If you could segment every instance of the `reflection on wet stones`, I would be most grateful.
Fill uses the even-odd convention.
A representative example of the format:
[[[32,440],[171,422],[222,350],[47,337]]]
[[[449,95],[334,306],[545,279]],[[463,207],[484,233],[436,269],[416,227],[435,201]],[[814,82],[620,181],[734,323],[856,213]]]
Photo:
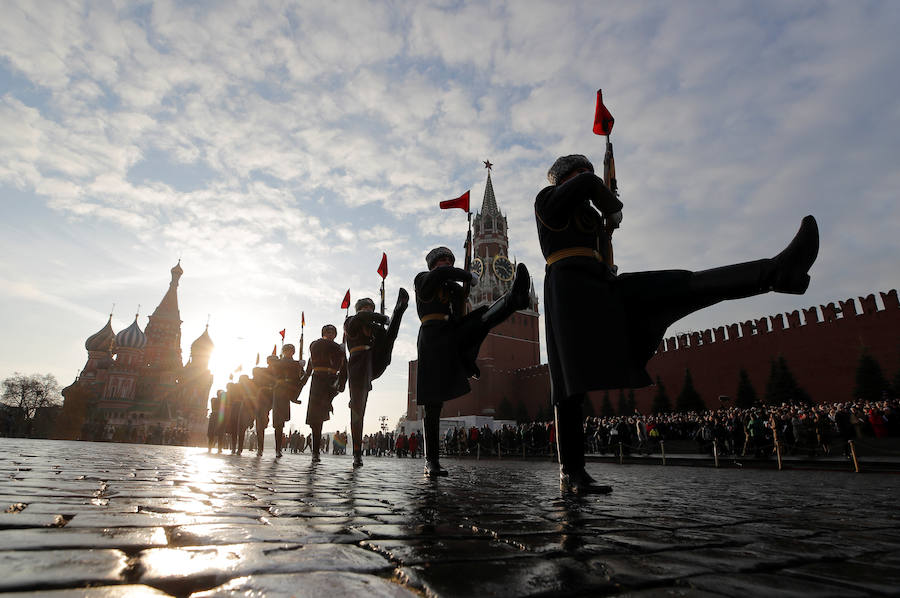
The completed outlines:
[[[895,507],[900,481],[892,476],[828,473],[659,468],[590,464],[591,474],[617,488],[611,496],[562,499],[558,494],[556,465],[543,461],[448,461],[455,475],[439,480],[423,480],[419,460],[369,458],[364,469],[352,471],[349,458],[327,456],[314,468],[306,455],[286,455],[282,460],[210,455],[199,449],[3,439],[0,445],[0,497],[7,513],[0,515],[0,589],[33,590],[52,597],[54,588],[78,588],[85,596],[176,595],[294,594],[299,584],[321,595],[407,596],[412,592],[439,596],[595,594],[708,596],[793,594],[844,595],[891,593],[897,585],[900,562],[900,524]]]

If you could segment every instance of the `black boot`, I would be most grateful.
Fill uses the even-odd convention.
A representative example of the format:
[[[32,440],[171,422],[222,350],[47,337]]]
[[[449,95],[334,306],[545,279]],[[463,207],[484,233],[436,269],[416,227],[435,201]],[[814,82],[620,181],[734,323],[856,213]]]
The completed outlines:
[[[440,413],[442,405],[428,405],[425,409],[425,416],[423,424],[424,438],[424,454],[425,462],[424,475],[428,477],[439,477],[448,476],[448,471],[440,467],[439,458],[440,436],[439,430],[440,424]]]
[[[811,216],[805,216],[799,230],[789,245],[775,257],[696,272],[690,276],[690,288],[693,294],[708,299],[705,303],[710,305],[722,300],[748,297],[772,291],[793,294],[804,294],[810,282],[808,271],[815,260],[818,252],[819,238],[816,220]]]
[[[353,461],[352,466],[355,468],[363,466],[362,455],[363,418],[361,414],[357,414],[351,410],[351,433],[353,445],[352,454],[353,452]]]
[[[808,287],[810,280],[808,272],[817,257],[819,246],[819,234],[816,220],[812,215],[808,215],[802,220],[800,228],[788,247],[772,259],[774,263],[774,272],[769,282],[771,291],[793,294],[803,294]]]
[[[582,405],[583,397],[571,397],[564,403],[559,404],[554,407],[557,446],[560,466],[560,490],[565,493],[584,494],[607,494],[613,490],[610,486],[598,484],[585,470],[584,447],[584,439]]]
[[[491,328],[501,323],[516,311],[527,308],[530,304],[529,292],[531,283],[529,272],[524,264],[518,263],[516,270],[516,274],[510,291],[505,294],[493,303],[481,317],[482,322]]]
[[[281,458],[282,454],[283,434],[281,429],[275,430],[275,454],[276,458]]]

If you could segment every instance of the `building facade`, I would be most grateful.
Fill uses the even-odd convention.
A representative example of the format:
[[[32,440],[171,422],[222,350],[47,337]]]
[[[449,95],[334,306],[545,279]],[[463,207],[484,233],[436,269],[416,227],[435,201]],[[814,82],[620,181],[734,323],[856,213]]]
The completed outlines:
[[[208,366],[214,346],[207,329],[192,343],[189,361],[183,365],[181,347],[181,323],[177,295],[178,284],[183,272],[180,262],[172,269],[169,287],[160,303],[150,316],[145,330],[140,329],[137,314],[131,325],[116,334],[112,327],[111,316],[104,327],[85,341],[87,361],[78,378],[68,387],[63,389],[64,405],[57,436],[68,439],[105,440],[183,444],[205,444],[207,404],[213,378]]]

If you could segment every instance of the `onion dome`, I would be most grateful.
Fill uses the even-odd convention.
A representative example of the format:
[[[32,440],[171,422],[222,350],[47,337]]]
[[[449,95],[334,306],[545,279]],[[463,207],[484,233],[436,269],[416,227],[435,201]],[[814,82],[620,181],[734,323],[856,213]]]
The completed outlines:
[[[208,333],[208,325],[205,330],[191,345],[191,354],[208,354],[213,350],[214,344]]]
[[[111,325],[112,314],[105,326],[99,331],[89,337],[85,342],[85,349],[88,351],[109,351],[111,343],[115,337],[115,333]]]
[[[139,327],[136,316],[134,322],[128,328],[124,329],[117,334],[115,338],[115,343],[118,348],[124,348],[143,349],[147,341],[145,334]]]

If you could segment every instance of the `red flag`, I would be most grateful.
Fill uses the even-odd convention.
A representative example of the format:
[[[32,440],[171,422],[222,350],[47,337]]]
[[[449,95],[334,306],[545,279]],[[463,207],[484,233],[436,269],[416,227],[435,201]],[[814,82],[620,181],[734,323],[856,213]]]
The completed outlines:
[[[598,135],[610,135],[614,122],[614,118],[602,102],[602,95],[601,90],[598,89],[597,94],[597,101],[594,120],[593,132]]]
[[[386,253],[383,252],[383,256],[380,264],[378,268],[377,272],[384,280],[388,274],[388,266]]]
[[[469,212],[469,205],[470,191],[468,190],[463,194],[457,198],[440,202],[440,209],[446,209],[459,208],[466,212]]]
[[[341,306],[342,309],[346,309],[349,308],[350,304],[350,290],[348,289],[343,299]]]
[[[305,327],[305,312],[301,312],[301,327]]]
[[[284,341],[286,333],[286,329],[282,329],[284,330],[279,331],[279,333],[282,339],[282,341]]]
[[[271,354],[272,356],[276,356],[277,354],[277,344],[273,345],[273,350]]]

